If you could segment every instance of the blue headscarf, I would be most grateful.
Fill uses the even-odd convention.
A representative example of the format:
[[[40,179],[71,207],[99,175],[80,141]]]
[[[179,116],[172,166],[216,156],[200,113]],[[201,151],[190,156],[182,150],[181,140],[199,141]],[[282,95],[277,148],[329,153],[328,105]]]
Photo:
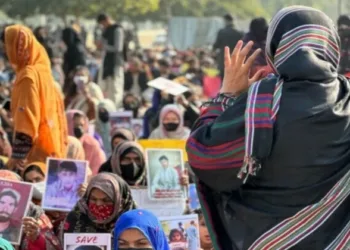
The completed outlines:
[[[140,209],[136,209],[127,212],[121,215],[117,222],[115,226],[114,235],[114,249],[118,249],[118,240],[120,236],[125,230],[130,229],[137,229],[142,232],[151,244],[154,250],[170,250],[167,240],[166,236],[162,228],[161,224],[155,215],[150,212],[146,210]]]
[[[14,250],[13,246],[6,240],[2,238],[0,238],[0,249],[7,250]]]

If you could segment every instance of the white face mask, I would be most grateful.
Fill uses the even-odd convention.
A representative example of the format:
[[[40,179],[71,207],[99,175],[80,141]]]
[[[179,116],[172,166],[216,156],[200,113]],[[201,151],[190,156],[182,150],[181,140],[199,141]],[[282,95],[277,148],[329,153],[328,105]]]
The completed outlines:
[[[76,85],[85,84],[87,84],[89,79],[88,78],[87,76],[74,76],[73,80]]]

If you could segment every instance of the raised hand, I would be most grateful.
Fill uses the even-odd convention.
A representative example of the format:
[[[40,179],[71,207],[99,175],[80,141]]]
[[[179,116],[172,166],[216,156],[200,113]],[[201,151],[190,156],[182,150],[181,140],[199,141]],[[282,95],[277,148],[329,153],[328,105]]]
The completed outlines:
[[[236,96],[247,90],[251,84],[259,80],[264,72],[263,70],[258,71],[252,78],[249,78],[249,73],[252,66],[255,60],[261,51],[261,49],[255,50],[247,59],[247,56],[251,50],[254,43],[251,41],[243,47],[243,41],[239,41],[236,45],[231,55],[229,47],[225,47],[225,67],[223,83],[220,93],[226,93],[231,94]]]

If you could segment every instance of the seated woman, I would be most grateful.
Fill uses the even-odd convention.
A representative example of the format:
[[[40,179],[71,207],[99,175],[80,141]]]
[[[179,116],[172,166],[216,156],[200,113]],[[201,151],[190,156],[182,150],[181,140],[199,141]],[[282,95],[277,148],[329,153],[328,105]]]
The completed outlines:
[[[160,113],[159,120],[159,125],[150,135],[149,139],[187,139],[190,134],[190,130],[184,126],[184,117],[181,111],[178,106],[173,104],[170,104],[163,107]]]
[[[60,237],[63,243],[63,237],[64,233],[109,233],[113,230],[115,223],[122,214],[137,207],[132,197],[130,189],[126,182],[116,175],[111,173],[100,173],[91,179],[84,197],[80,200],[72,211],[68,215],[60,231]]]
[[[45,163],[39,162],[34,162],[27,165],[24,169],[23,174],[23,178],[25,182],[33,183],[34,188],[33,195],[33,200],[32,198],[33,203],[40,206],[42,201],[42,197],[44,193],[45,189],[45,182],[47,171],[46,173],[47,168]],[[53,226],[53,230],[56,234],[61,223],[66,217],[67,213],[63,212],[55,211],[45,211],[46,214],[50,220]],[[84,192],[84,184],[80,187],[79,191]],[[82,189],[83,191],[80,191]]]
[[[33,162],[31,163],[30,163],[24,168],[23,173],[23,178],[25,182],[34,183],[44,182],[45,180],[46,173],[47,169],[46,164],[41,162]]]
[[[67,110],[76,109],[81,111],[85,113],[90,121],[96,119],[96,112],[98,103],[104,99],[104,97],[101,88],[95,83],[90,80],[90,74],[88,68],[84,66],[78,66],[75,73],[73,80],[75,84],[70,87],[76,89],[76,94],[67,106]]]
[[[113,154],[114,150],[121,142],[126,141],[136,141],[136,136],[131,130],[123,128],[119,128],[111,132],[112,134],[110,144],[110,146],[112,150],[112,154]],[[111,172],[113,171],[109,170],[111,165],[111,160],[112,156],[111,154],[106,162],[102,164],[99,170],[99,172]]]
[[[48,217],[46,216],[44,211],[40,207],[35,205],[31,202],[26,216],[23,220],[23,234],[24,236],[20,244],[19,250],[35,250],[39,249],[46,250],[61,250],[62,248],[56,236],[53,231],[53,227]],[[7,170],[0,170],[0,178],[15,181],[22,181],[21,177],[15,173],[11,171]]]
[[[122,249],[128,249],[161,250],[170,250],[165,233],[164,232],[161,224],[155,215],[150,212],[146,210],[140,209],[136,209],[125,213],[120,217],[115,226],[114,235],[114,240],[113,245],[115,250]]]
[[[133,131],[124,128],[120,128],[113,131],[112,130],[111,142],[112,152],[113,152],[115,148],[120,142],[125,141],[136,141],[137,139],[137,138]]]
[[[139,110],[141,106],[141,97],[140,97],[133,93],[127,93],[124,95],[123,102],[123,107],[125,111],[131,111],[133,114],[133,118],[142,118],[139,113]]]
[[[39,162],[32,162],[25,166],[23,170],[22,179],[23,177],[24,182],[28,182],[33,184],[34,190],[33,188],[33,193],[32,202],[36,205],[41,206],[42,197],[45,190],[45,180],[46,172],[47,168],[45,163]]]
[[[85,160],[85,154],[83,146],[80,140],[72,136],[68,136],[68,144],[67,159],[84,160]]]
[[[116,147],[109,161],[103,164],[98,172],[111,172],[120,176],[131,186],[147,186],[147,179],[145,161],[143,152],[143,148],[137,142],[129,141],[123,141]]]
[[[112,152],[110,141],[111,141],[111,132],[110,115],[111,113],[116,111],[116,107],[112,100],[106,99],[102,99],[104,100],[100,101],[97,107],[97,115],[95,124],[96,126],[96,132],[99,133],[102,138],[104,148],[107,155],[108,156],[110,156]]]
[[[99,172],[111,172],[116,174],[121,177],[131,186],[147,186],[146,162],[145,161],[144,151],[141,145],[136,142],[130,141],[121,141],[115,149],[110,159],[105,163],[100,168]],[[179,184],[182,186],[187,186],[189,182],[189,177],[187,172],[179,174]]]
[[[88,133],[88,121],[86,116],[82,112],[74,110],[66,111],[68,126],[68,131],[69,135],[74,135],[78,139],[79,139],[83,146],[85,154],[85,159],[90,163],[89,165],[93,175],[95,175],[103,162],[105,162],[106,158],[105,154],[102,149],[100,145],[96,139]]]

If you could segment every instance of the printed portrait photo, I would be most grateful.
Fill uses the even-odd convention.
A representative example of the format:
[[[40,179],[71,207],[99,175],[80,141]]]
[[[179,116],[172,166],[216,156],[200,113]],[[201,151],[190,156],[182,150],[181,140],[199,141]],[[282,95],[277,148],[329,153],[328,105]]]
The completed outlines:
[[[115,131],[117,129],[122,128],[131,129],[131,122],[133,114],[132,111],[119,111],[121,112],[116,112],[110,113],[111,132]]]
[[[190,214],[192,215],[188,215],[169,217],[163,217],[159,219],[161,223],[164,231],[168,239],[168,242],[171,250],[196,250],[200,249],[199,226],[198,219],[198,215],[194,214]]]
[[[86,169],[89,167],[87,161],[70,160],[62,159],[57,159],[49,158],[47,162],[48,169],[47,171],[45,184],[45,192],[42,203],[42,207],[47,210],[64,211],[71,211],[76,204],[80,198],[78,194],[78,190],[81,184],[85,182],[87,173]]]
[[[26,216],[32,196],[32,185],[22,182],[15,182],[7,180],[0,179],[0,237],[5,239],[14,245],[19,245],[21,240],[22,232],[22,219]]]
[[[170,149],[146,149],[146,159],[148,171],[148,187],[149,191],[150,199],[178,199],[185,198],[186,194],[184,188],[180,185],[180,181],[182,174],[184,170],[183,159],[183,154],[182,150]]]
[[[143,136],[143,119],[132,119],[131,122],[132,126],[132,130],[135,134],[137,138],[142,138]]]

